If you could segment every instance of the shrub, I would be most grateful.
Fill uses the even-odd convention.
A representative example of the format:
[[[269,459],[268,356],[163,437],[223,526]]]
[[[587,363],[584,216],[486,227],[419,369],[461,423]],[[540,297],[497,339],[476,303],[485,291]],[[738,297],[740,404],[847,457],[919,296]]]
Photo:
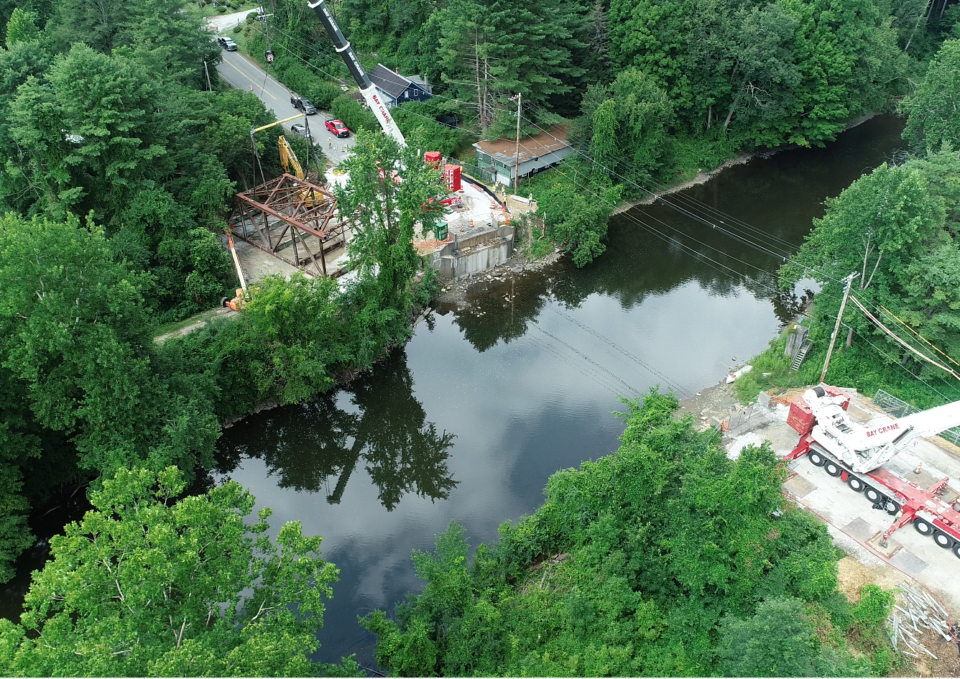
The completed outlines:
[[[246,16],[245,20],[247,24],[251,24],[251,25],[257,20],[258,14],[255,10]]]
[[[242,30],[242,26],[238,24],[233,29],[233,33],[240,33]]]
[[[380,131],[380,126],[373,113],[361,107],[356,101],[342,93],[332,101],[330,109],[332,114],[354,132],[361,130]]]

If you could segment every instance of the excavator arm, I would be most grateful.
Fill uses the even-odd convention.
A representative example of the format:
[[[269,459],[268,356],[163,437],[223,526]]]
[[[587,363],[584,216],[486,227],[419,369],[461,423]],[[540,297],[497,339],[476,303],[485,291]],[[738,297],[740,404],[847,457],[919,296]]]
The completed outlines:
[[[278,138],[280,162],[284,169],[288,174],[292,174],[301,180],[305,180],[305,174],[299,161],[292,148],[283,135]]]

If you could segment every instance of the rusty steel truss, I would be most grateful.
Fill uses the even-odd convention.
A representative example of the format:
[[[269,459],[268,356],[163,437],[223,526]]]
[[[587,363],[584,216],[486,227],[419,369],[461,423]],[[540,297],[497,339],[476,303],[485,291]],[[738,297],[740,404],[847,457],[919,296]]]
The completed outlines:
[[[341,273],[338,269],[328,272],[327,255],[346,247],[348,234],[348,220],[338,220],[337,201],[333,195],[319,186],[285,173],[277,178],[236,195],[235,208],[231,223],[234,235],[310,275],[331,276],[335,277]],[[289,254],[292,248],[293,259],[283,253]]]

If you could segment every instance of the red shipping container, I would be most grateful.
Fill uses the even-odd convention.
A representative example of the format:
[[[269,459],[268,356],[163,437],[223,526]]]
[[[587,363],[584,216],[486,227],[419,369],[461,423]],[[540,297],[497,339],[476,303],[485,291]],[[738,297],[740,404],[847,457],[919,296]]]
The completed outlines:
[[[440,152],[434,151],[426,152],[424,157],[426,163],[436,169],[439,169],[440,162],[442,157]]]
[[[461,176],[461,166],[457,165],[447,164],[444,168],[444,180],[449,191],[453,192],[462,191]]]

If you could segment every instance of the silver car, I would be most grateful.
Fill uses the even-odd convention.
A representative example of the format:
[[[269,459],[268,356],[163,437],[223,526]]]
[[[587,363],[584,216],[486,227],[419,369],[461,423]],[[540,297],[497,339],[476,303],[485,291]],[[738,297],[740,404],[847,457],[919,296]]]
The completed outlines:
[[[303,124],[296,123],[291,126],[291,131],[299,136],[305,138],[308,142],[313,143],[313,138],[308,128]]]

